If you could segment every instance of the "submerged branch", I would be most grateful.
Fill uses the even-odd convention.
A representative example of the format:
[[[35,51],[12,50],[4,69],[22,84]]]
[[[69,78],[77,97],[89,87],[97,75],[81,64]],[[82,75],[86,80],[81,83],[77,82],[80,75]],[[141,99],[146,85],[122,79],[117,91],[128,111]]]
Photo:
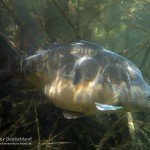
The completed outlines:
[[[140,66],[140,69],[145,65],[147,61],[150,54],[150,45],[145,53],[144,57]]]
[[[41,142],[40,131],[39,120],[38,119],[37,108],[35,106],[35,116],[36,126],[38,138],[38,143],[37,148],[40,150],[40,146],[39,148]]]
[[[4,7],[8,13],[13,19],[16,24],[18,25],[19,29],[19,38],[18,36],[19,40],[19,45],[21,50],[24,50],[24,35],[26,31],[24,30],[24,26],[21,21],[17,18],[13,11],[8,7],[6,3],[2,0],[1,2]]]
[[[23,26],[23,25],[19,19],[17,18],[13,12],[7,5],[3,0],[2,0],[1,1],[2,4],[9,14],[14,20],[18,26],[22,28]]]
[[[6,137],[11,131],[12,133],[10,135],[10,137],[13,137],[15,134],[17,130],[17,127],[20,126],[21,121],[22,121],[25,116],[29,111],[33,103],[33,99],[29,104],[26,110],[25,111],[20,117],[17,121],[16,120],[14,124],[13,124],[5,131],[0,135],[2,137]]]
[[[44,29],[43,25],[40,24],[38,20],[40,18],[42,21],[41,16],[37,17],[35,14],[31,13],[32,16],[37,26],[37,30],[41,33],[43,34],[46,44],[50,44],[52,40],[50,40],[48,36],[44,30]]]
[[[138,24],[130,23],[128,23],[134,27],[136,27],[136,28],[141,30],[147,33],[150,33],[150,29],[144,27]]]
[[[150,11],[143,6],[137,2],[135,2],[137,5],[150,15]],[[147,0],[147,2],[148,2],[148,1]]]
[[[65,19],[71,27],[75,33],[77,31],[76,27],[74,25],[67,15],[64,11],[63,9],[57,0],[51,0],[56,8],[60,11],[61,14]]]
[[[77,29],[76,34],[76,35],[77,40],[80,36],[79,37],[80,29],[80,16],[81,18],[80,12],[80,8],[79,10],[80,4],[80,0],[78,0],[77,3],[77,11],[76,24],[76,31]]]
[[[126,115],[125,115],[118,120],[111,126],[110,130],[107,131],[104,135],[97,147],[97,150],[101,150],[103,145],[108,139],[111,134],[112,136],[113,131],[117,126],[117,125],[125,119]]]

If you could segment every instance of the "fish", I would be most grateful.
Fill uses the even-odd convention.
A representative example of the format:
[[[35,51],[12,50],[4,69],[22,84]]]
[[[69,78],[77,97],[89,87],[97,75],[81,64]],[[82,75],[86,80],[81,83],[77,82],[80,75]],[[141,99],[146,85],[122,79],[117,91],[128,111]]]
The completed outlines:
[[[59,44],[55,43],[49,46],[49,48],[39,51],[33,55],[29,56],[22,54],[18,54],[16,49],[13,48],[4,35],[3,36],[1,32],[0,37],[0,60],[1,64],[5,62],[7,79],[9,75],[21,77],[28,81],[45,94],[48,100],[52,103],[57,107],[62,109],[64,117],[68,119],[77,118],[81,116],[87,115],[91,115],[99,113],[116,112],[120,111],[133,112],[150,112],[150,87],[143,77],[141,72],[135,64],[130,61],[126,58],[118,54],[108,50],[96,43],[80,40],[82,41],[65,44]],[[0,77],[0,80],[3,79],[5,78]]]

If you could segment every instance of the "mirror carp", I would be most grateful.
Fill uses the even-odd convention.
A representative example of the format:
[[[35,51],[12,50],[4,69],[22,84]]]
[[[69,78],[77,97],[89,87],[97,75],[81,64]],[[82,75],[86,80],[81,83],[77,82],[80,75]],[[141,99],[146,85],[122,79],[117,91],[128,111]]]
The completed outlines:
[[[64,110],[71,111],[69,112],[64,112],[64,116],[67,118],[75,118],[79,115],[73,115],[72,111],[73,112],[80,113],[87,115],[95,114],[100,111],[101,112],[119,111],[122,110],[132,112],[146,112],[150,110],[150,87],[144,79],[140,71],[137,66],[127,59],[120,55],[110,51],[97,44],[92,42],[82,41],[69,44],[55,44],[51,45],[48,49],[40,51],[35,54],[30,56],[18,55],[17,53],[8,42],[5,37],[1,33],[0,46],[0,53],[1,63],[8,61],[7,62],[7,69],[9,73],[15,75],[20,76],[27,80],[34,85],[39,89],[41,89],[48,99],[50,101],[56,106]]]

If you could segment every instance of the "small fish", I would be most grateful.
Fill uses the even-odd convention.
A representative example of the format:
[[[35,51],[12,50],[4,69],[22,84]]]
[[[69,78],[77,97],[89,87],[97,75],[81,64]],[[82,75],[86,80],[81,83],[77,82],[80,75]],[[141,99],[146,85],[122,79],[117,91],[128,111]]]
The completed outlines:
[[[110,51],[95,43],[84,41],[68,44],[54,44],[47,49],[30,56],[18,55],[12,47],[7,41],[5,37],[1,33],[0,40],[0,63],[6,63],[7,69],[7,75],[15,75],[20,76],[27,80],[34,85],[39,89],[41,89],[51,102],[56,106],[64,110],[63,114],[68,119],[72,118],[76,118],[85,115],[90,115],[95,114],[99,112],[126,111],[133,112],[146,112],[150,111],[150,87],[143,78],[141,73],[137,66],[127,59],[115,53]]]

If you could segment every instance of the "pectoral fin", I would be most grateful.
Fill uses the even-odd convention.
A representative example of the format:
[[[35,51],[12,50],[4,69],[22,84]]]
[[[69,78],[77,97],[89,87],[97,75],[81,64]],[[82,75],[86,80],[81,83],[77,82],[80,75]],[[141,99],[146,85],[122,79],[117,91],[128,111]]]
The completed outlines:
[[[86,116],[85,115],[85,114],[74,112],[67,111],[63,111],[62,113],[64,117],[64,118],[69,119],[76,119],[82,117]]]
[[[105,104],[95,103],[97,109],[102,111],[106,111],[117,110],[123,109],[123,107],[121,106],[117,106],[109,105]]]

